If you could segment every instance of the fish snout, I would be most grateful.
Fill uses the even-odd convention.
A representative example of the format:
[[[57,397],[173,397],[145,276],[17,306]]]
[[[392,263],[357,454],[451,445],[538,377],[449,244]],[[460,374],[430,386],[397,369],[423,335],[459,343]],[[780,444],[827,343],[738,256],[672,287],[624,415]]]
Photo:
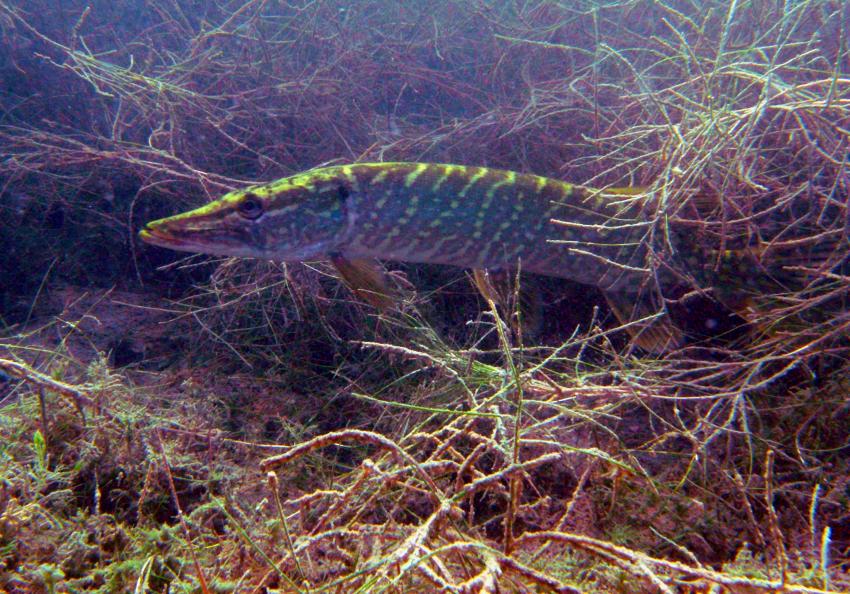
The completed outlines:
[[[169,229],[170,225],[168,219],[159,219],[146,224],[144,228],[139,231],[139,238],[143,241],[152,245],[169,248],[173,248],[182,244],[184,242]]]

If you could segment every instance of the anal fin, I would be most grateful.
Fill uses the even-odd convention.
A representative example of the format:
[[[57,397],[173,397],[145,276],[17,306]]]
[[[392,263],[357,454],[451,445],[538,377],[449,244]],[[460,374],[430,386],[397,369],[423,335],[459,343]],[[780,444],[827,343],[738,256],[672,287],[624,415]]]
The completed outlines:
[[[387,310],[394,306],[400,300],[400,296],[391,288],[387,282],[385,273],[382,267],[375,261],[362,259],[348,259],[340,255],[336,254],[330,257],[331,262],[338,272],[345,283],[357,297],[365,301],[380,310]]]
[[[658,309],[639,296],[629,293],[604,292],[605,297],[608,304],[615,316],[632,338],[633,342],[646,351],[655,354],[659,354],[672,350],[683,343],[684,338],[681,330],[675,326],[669,315],[665,313],[658,315]]]

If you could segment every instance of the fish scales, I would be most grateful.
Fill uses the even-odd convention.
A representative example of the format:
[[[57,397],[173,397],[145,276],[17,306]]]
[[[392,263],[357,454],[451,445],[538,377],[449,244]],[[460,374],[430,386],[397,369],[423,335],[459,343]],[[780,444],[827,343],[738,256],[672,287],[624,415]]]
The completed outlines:
[[[550,178],[504,170],[472,166],[399,162],[395,163],[366,163],[320,168],[280,180],[231,192],[213,203],[190,212],[150,223],[141,233],[144,240],[169,248],[217,254],[257,257],[284,261],[318,259],[334,256],[355,259],[371,258],[492,269],[515,269],[569,279],[610,290],[635,292],[646,278],[642,237],[646,227],[621,224],[630,219],[621,206],[600,197],[599,192]]]
[[[670,265],[658,266],[649,274],[647,238],[653,222],[640,216],[645,203],[636,189],[600,191],[540,176],[483,167],[402,162],[353,164],[320,168],[279,180],[234,191],[198,209],[149,223],[140,233],[141,239],[156,245],[184,251],[285,261],[330,260],[356,294],[378,307],[388,307],[393,301],[380,271],[370,259],[442,264],[479,269],[521,270],[580,282],[602,288],[614,314],[623,322],[640,320],[627,328],[641,347],[657,353],[682,342],[682,334],[663,313],[662,291],[681,280]],[[686,221],[671,221],[665,241],[673,246],[680,266],[735,312],[757,322],[772,301],[752,298],[786,292],[789,287],[807,288],[813,279],[798,272],[801,262],[827,270],[838,264],[850,267],[837,251],[845,249],[844,238],[805,249],[753,245],[718,253]],[[822,315],[844,306],[843,300],[837,300]],[[487,287],[477,281],[484,276],[476,273],[477,286],[487,295]]]
[[[377,257],[382,259],[455,265],[472,268],[509,269],[520,265],[523,270],[611,288],[635,282],[635,274],[627,274],[619,266],[605,266],[603,259],[629,264],[639,260],[639,239],[634,231],[576,229],[554,223],[552,219],[566,219],[584,225],[605,226],[616,211],[592,197],[588,190],[561,181],[503,170],[453,165],[391,164],[352,166],[352,171],[362,191],[352,194],[350,207],[362,223],[356,225],[342,253],[350,257]],[[571,254],[570,246],[554,241],[570,241],[585,245],[595,256]]]

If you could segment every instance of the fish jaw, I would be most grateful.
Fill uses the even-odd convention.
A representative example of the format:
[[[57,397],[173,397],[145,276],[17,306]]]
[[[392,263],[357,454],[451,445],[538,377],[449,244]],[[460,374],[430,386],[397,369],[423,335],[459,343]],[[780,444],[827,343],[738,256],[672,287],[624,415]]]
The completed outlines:
[[[183,252],[198,253],[216,256],[256,258],[277,261],[296,262],[327,259],[328,254],[342,252],[337,237],[296,238],[295,229],[270,229],[261,222],[247,222],[232,218],[229,223],[221,219],[212,219],[190,212],[149,222],[137,235],[145,243],[159,247]]]
[[[185,252],[201,253],[218,256],[230,256],[262,258],[266,256],[265,251],[257,242],[257,237],[251,237],[246,229],[234,228],[229,229],[216,225],[206,225],[194,218],[186,215],[191,213],[182,214],[149,222],[139,233],[139,238],[146,243],[159,247]]]
[[[148,223],[138,234],[139,238],[146,243],[159,247],[177,250],[187,249],[185,251],[191,251],[188,247],[184,247],[186,243],[184,240],[170,233],[164,225],[159,225],[161,220]]]

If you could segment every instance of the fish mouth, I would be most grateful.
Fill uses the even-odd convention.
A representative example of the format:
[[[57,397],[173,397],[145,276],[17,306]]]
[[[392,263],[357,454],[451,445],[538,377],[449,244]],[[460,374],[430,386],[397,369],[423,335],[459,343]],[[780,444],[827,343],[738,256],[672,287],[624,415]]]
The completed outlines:
[[[167,219],[161,219],[147,224],[138,234],[139,238],[146,243],[155,246],[178,251],[227,256],[254,256],[254,253],[234,247],[227,242],[229,238],[209,234],[209,230],[183,229],[174,221]]]
[[[186,241],[168,231],[164,226],[154,223],[146,224],[146,227],[139,231],[139,238],[149,244],[165,248],[178,249],[187,245]]]

